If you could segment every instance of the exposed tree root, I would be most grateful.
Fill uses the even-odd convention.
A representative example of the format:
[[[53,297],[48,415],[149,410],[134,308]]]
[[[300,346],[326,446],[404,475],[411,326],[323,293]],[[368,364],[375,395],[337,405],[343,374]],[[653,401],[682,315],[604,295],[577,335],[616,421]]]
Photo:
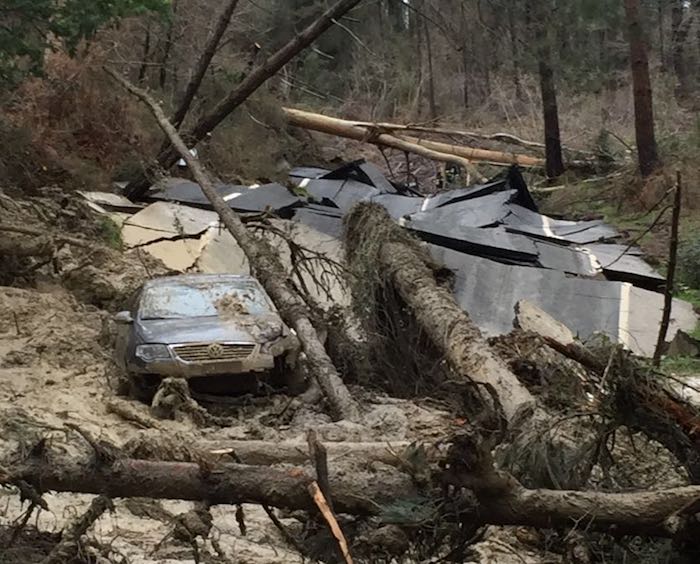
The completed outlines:
[[[51,552],[42,562],[42,564],[61,564],[72,561],[76,556],[78,552],[80,539],[100,516],[107,510],[115,510],[111,499],[102,495],[93,499],[88,509],[80,516],[66,529],[63,532],[61,541],[55,546]]]

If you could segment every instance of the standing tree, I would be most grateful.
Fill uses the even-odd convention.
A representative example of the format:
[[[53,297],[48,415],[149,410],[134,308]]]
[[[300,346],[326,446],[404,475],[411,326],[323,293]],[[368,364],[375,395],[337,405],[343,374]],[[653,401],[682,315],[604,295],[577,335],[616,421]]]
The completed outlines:
[[[225,96],[190,128],[181,134],[188,146],[193,147],[210,133],[261,86],[278,72],[297,55],[310,45],[339,19],[363,0],[339,0],[326,10],[307,26],[243,78],[240,83]],[[156,164],[133,179],[126,188],[125,192],[128,198],[139,199],[144,195],[150,185],[149,177],[160,168],[167,169],[174,165],[180,157],[177,151],[167,140],[156,158]]]
[[[557,97],[552,58],[552,38],[549,25],[546,23],[551,16],[547,0],[534,0],[534,9],[528,10],[528,17],[534,19],[532,27],[534,32],[534,37],[538,37],[537,56],[542,104],[544,127],[546,166],[546,173],[549,178],[555,178],[561,175],[565,170],[562,152]]]
[[[647,52],[641,20],[639,0],[624,0],[627,21],[630,51],[630,60],[633,83],[636,140],[640,172],[645,177],[653,173],[659,164],[658,152],[655,136],[652,93]]]

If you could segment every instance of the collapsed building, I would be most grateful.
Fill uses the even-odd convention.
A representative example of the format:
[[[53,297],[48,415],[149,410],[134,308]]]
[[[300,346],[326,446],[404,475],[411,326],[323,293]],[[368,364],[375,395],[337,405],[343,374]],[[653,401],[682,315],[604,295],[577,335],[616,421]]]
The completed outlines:
[[[528,300],[570,328],[584,341],[600,332],[639,355],[652,356],[663,309],[665,279],[644,261],[641,249],[623,243],[621,234],[601,220],[575,221],[543,216],[516,166],[486,183],[449,190],[427,197],[406,186],[389,181],[376,166],[361,160],[330,170],[314,167],[302,167],[291,170],[288,187],[277,183],[247,186],[220,184],[215,188],[232,209],[241,215],[271,213],[298,226],[295,232],[305,246],[340,260],[342,254],[343,217],[358,202],[374,202],[382,205],[397,223],[423,241],[435,261],[455,272],[453,290],[456,300],[486,335],[493,336],[507,333],[513,328],[514,308],[519,301]],[[246,258],[231,235],[220,227],[218,216],[196,182],[168,177],[151,188],[143,206],[111,194],[83,193],[95,208],[111,214],[121,223],[123,243],[130,248],[138,247],[160,259],[174,271],[228,272],[243,273],[248,271]],[[690,303],[674,299],[669,334],[672,338],[678,330],[690,331],[696,326],[696,316]],[[341,291],[332,298],[342,301]]]

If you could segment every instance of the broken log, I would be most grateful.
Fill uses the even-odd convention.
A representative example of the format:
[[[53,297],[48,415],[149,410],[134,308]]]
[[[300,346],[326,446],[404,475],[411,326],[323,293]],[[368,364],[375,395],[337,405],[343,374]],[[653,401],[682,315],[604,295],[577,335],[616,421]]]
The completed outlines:
[[[401,124],[382,122],[353,121],[354,125],[384,130],[388,133],[393,133],[398,131],[425,134],[441,135],[447,137],[459,137],[467,139],[475,139],[519,146],[543,153],[545,147],[544,143],[527,140],[506,132],[500,132],[489,134],[473,131],[461,130],[436,126],[426,126],[410,124]],[[606,160],[610,160],[610,156],[606,154],[593,152],[566,146],[561,146],[565,152],[578,155],[582,158],[592,158]]]
[[[399,137],[388,133],[380,128],[362,127],[355,122],[290,108],[283,108],[289,124],[293,126],[389,147],[422,155],[434,160],[454,163],[473,171],[473,161],[487,162],[491,164],[502,165],[511,165],[516,164],[522,166],[544,168],[544,159],[525,155],[482,149],[478,149],[410,137]],[[465,159],[470,166],[466,167]]]
[[[290,509],[315,510],[317,506],[307,491],[314,479],[299,468],[281,470],[268,467],[232,464],[168,462],[132,459],[118,459],[110,463],[95,463],[93,456],[73,457],[54,457],[52,452],[49,461],[34,456],[6,471],[2,481],[13,483],[23,480],[28,483],[40,485],[43,490],[104,495],[114,498],[139,497],[158,499],[177,499],[191,501],[207,501],[213,504],[233,505],[251,503]],[[344,473],[331,471],[330,484],[334,492],[334,502],[338,512],[359,515],[374,515],[395,499],[417,494],[408,476],[395,470],[378,475],[360,471],[349,476]]]
[[[466,146],[434,141],[407,136],[402,138],[409,142],[425,147],[429,149],[447,154],[456,155],[469,159],[496,165],[517,165],[522,167],[537,168],[543,168],[545,164],[544,159],[527,155],[467,147]]]
[[[316,506],[307,490],[313,479],[297,469],[280,470],[271,468],[236,464],[208,465],[126,459],[97,463],[91,455],[72,457],[49,452],[28,458],[2,473],[3,483],[25,482],[45,490],[105,495],[112,497],[139,497],[208,502],[212,504],[233,505],[244,503],[262,504],[289,509],[313,510]],[[520,525],[548,528],[582,526],[588,529],[617,534],[643,535],[676,538],[699,533],[694,505],[700,497],[700,485],[653,491],[618,493],[525,489],[509,476],[501,473],[487,476],[471,475],[461,471],[455,483],[474,490],[479,502],[478,511],[467,516],[477,524]],[[418,493],[407,475],[384,470],[380,473],[330,472],[337,512],[365,516],[379,515],[389,506],[396,507],[397,501],[418,499]]]
[[[443,358],[447,360],[455,374],[467,381],[473,381],[489,387],[495,392],[506,419],[510,422],[527,406],[534,406],[536,400],[504,363],[491,349],[479,329],[456,302],[449,289],[438,284],[433,271],[427,264],[429,260],[419,244],[394,223],[384,208],[378,205],[361,203],[353,208],[346,220],[346,245],[351,265],[364,246],[381,244],[374,259],[378,260],[377,267],[382,275],[391,282],[411,310],[419,325]],[[383,234],[385,240],[369,242],[378,233]]]
[[[425,146],[376,130],[356,125],[351,122],[291,108],[283,108],[289,124],[296,127],[351,139],[362,142],[395,149],[406,152],[416,154],[435,161],[456,164],[473,174],[481,181],[486,179],[476,169],[471,161],[460,155],[441,152]]]
[[[241,80],[233,90],[216,104],[212,110],[200,118],[194,126],[181,135],[192,148],[210,133],[261,86],[279,71],[300,52],[310,45],[339,19],[363,0],[339,0],[321,14],[297,35],[269,57],[259,66],[255,68]],[[160,169],[168,169],[175,164],[180,157],[176,148],[169,144],[167,149],[162,150],[157,157],[156,165],[143,172],[126,187],[125,194],[132,199],[139,199],[145,194],[150,184],[150,177]]]
[[[314,375],[328,402],[333,419],[358,419],[359,408],[346,387],[329,357],[311,321],[311,315],[305,302],[289,285],[285,271],[281,264],[278,256],[268,244],[252,235],[240,218],[223,199],[215,189],[196,157],[192,155],[182,139],[155,100],[145,91],[135,86],[112,70],[106,69],[109,74],[128,91],[144,102],[151,111],[160,126],[187,164],[204,193],[223,223],[245,253],[253,273],[273,300],[285,322],[294,329],[308,359],[309,372]]]
[[[197,443],[198,449],[218,455],[234,454],[248,464],[265,466],[285,463],[302,464],[313,462],[306,442],[298,441],[285,441],[279,442],[256,440],[237,440],[211,443]],[[411,445],[407,442],[378,443],[366,442],[324,442],[323,445],[326,449],[329,460],[331,464],[359,461],[370,463],[377,462],[391,466],[400,467],[403,463],[402,456],[405,450]]]

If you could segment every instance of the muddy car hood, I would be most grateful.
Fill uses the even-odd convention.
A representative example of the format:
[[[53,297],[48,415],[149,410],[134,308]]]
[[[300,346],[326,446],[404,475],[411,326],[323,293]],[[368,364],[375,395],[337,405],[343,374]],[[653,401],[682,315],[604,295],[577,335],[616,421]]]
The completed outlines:
[[[277,338],[282,335],[284,325],[277,315],[259,316],[242,315],[230,318],[219,318],[215,317],[183,319],[153,320],[140,320],[136,322],[137,333],[141,343],[155,343],[172,344],[202,342],[221,342],[226,341],[263,343]]]

